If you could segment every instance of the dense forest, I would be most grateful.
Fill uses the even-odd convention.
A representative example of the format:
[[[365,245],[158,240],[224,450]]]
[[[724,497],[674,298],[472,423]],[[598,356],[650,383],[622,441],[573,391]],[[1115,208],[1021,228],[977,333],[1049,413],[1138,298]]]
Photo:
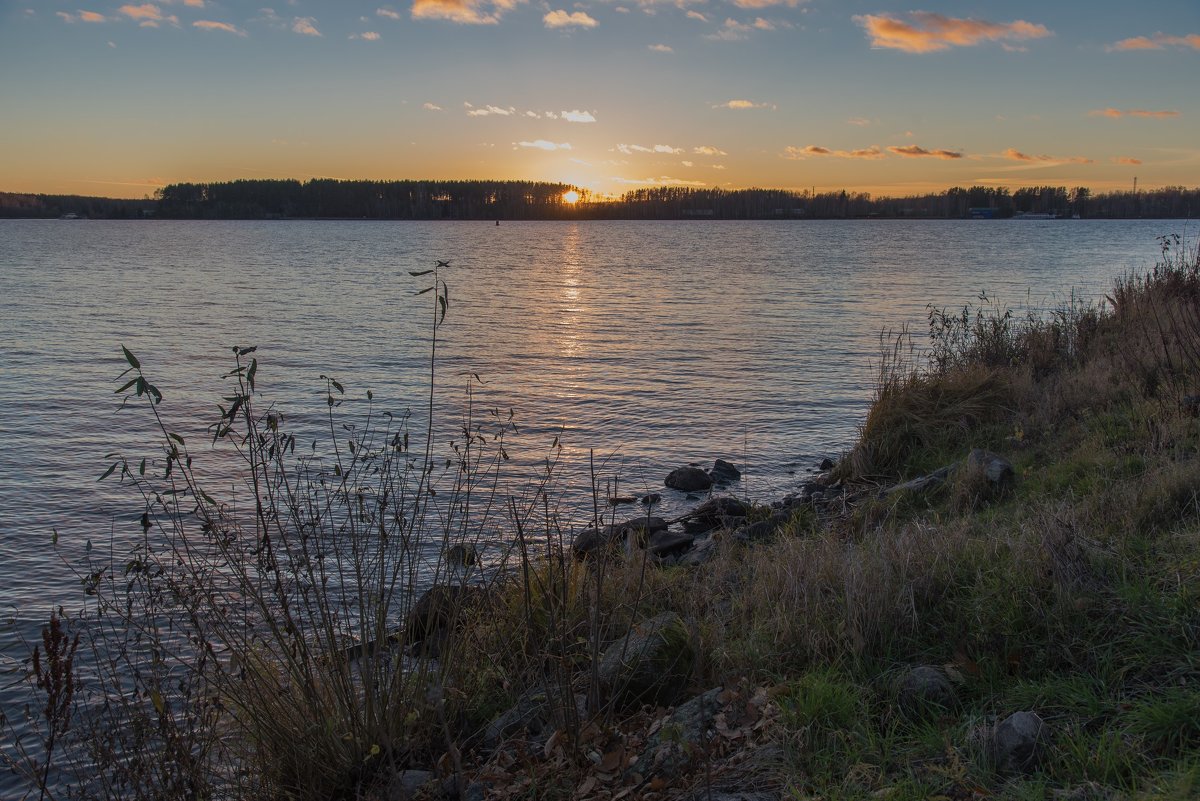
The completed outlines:
[[[320,179],[303,182],[295,180],[239,180],[227,182],[170,184],[157,192],[155,200],[123,200],[70,196],[0,194],[0,217],[61,217],[69,214],[93,218],[250,219],[318,218],[353,219],[459,219],[534,220],[577,219],[756,219],[919,218],[950,219],[984,216],[1002,218],[1031,214],[1089,218],[1187,218],[1200,213],[1200,188],[1168,187],[1152,190],[1093,193],[1088,189],[1047,186],[1016,189],[978,186],[907,197],[890,197],[840,191],[814,193],[775,189],[705,189],[670,186],[633,190],[614,200],[595,198],[585,189],[561,183],[513,181],[346,181]],[[579,201],[571,204],[563,197],[569,192],[578,193]]]

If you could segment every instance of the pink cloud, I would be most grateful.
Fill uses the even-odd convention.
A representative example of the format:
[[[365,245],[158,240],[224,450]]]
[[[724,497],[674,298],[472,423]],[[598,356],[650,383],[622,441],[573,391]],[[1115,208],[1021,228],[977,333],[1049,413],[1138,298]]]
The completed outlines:
[[[850,150],[837,150],[815,145],[808,145],[803,147],[789,146],[785,148],[784,157],[791,160],[802,160],[809,157],[834,157],[838,158],[875,160],[884,158],[885,154],[875,145],[869,148]]]
[[[69,24],[78,21],[89,23],[103,23],[108,21],[104,15],[92,11],[79,10],[77,14],[59,11],[55,14]]]
[[[1160,50],[1168,47],[1189,48],[1195,50],[1200,50],[1200,34],[1190,34],[1182,36],[1169,35],[1159,32],[1151,36],[1139,36],[1121,40],[1106,48],[1111,51]]]
[[[932,157],[940,159],[951,160],[960,159],[964,157],[963,152],[940,149],[934,150],[929,150],[916,145],[910,145],[906,146],[891,146],[886,149],[894,154],[906,157]]]
[[[233,25],[224,22],[205,20],[199,20],[192,23],[193,27],[203,30],[222,31],[234,34],[238,36],[245,37],[247,33]]]
[[[1114,164],[1133,166],[1141,165],[1143,162],[1139,159],[1131,157],[1115,157],[1111,160]]]
[[[964,18],[955,18],[933,13],[919,11],[908,14],[909,22],[888,15],[858,15],[853,17],[854,21],[864,28],[873,47],[915,53],[926,53],[949,49],[954,46],[972,46],[987,41],[1007,43],[1047,37],[1053,35],[1045,26],[1021,20],[1005,23],[1000,23]]]
[[[1062,164],[1066,163],[1083,164],[1088,164],[1093,163],[1093,160],[1085,157],[1055,157],[1047,155],[1032,155],[1024,153],[1013,148],[1009,148],[1002,152],[1003,157],[1010,160],[1026,162],[1038,162],[1050,164]]]
[[[1101,116],[1113,119],[1119,119],[1125,117],[1152,118],[1161,119],[1172,118],[1180,116],[1181,112],[1174,110],[1158,110],[1132,109],[1124,110],[1113,108],[1089,111],[1089,116]]]
[[[439,19],[464,24],[497,24],[503,13],[513,9],[522,0],[414,0],[411,14],[414,19]]]

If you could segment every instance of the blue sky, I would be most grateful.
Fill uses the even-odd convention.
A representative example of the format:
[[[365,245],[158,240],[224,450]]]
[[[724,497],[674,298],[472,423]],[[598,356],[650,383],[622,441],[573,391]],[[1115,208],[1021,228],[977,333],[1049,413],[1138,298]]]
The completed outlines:
[[[0,190],[141,196],[166,183],[254,177],[419,178],[524,178],[573,182],[605,194],[655,184],[839,189],[896,195],[970,184],[1110,187],[1200,184],[1200,91],[1200,3],[1190,0],[1127,2],[833,2],[829,0],[585,0],[581,2],[418,0],[405,3],[178,0],[153,2],[0,2]]]

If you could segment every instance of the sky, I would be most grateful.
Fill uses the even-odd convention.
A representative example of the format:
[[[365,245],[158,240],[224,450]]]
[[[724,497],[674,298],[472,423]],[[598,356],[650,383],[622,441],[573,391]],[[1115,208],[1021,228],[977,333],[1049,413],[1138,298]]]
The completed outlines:
[[[573,183],[603,196],[646,186],[759,187],[903,195],[961,186],[1083,185],[1098,190],[1200,184],[1200,0],[967,1],[963,0],[423,0],[384,3],[353,0],[138,0],[0,0],[0,191],[143,197],[167,183],[257,178],[420,179],[527,179]]]

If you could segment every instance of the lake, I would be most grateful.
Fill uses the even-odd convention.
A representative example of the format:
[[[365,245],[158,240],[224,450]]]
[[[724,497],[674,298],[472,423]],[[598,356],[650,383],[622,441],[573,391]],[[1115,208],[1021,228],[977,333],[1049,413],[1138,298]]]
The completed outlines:
[[[315,431],[325,410],[323,374],[335,377],[355,404],[371,389],[376,409],[421,414],[428,375],[432,295],[416,296],[430,278],[409,276],[444,259],[450,307],[437,338],[439,450],[453,438],[473,372],[473,406],[512,414],[519,430],[508,439],[513,492],[537,467],[558,435],[562,444],[563,515],[586,523],[589,453],[594,452],[601,480],[619,479],[622,494],[659,490],[670,468],[725,457],[745,473],[730,491],[764,500],[785,495],[822,458],[848,448],[870,400],[881,332],[908,328],[922,341],[928,304],[956,308],[985,296],[1015,308],[1045,309],[1075,297],[1097,300],[1117,275],[1151,268],[1159,254],[1157,235],[1184,231],[1182,221],[955,221],[603,222],[553,223],[281,221],[277,222],[61,221],[0,221],[0,585],[8,621],[0,635],[0,700],[12,711],[11,671],[26,653],[17,638],[34,636],[51,605],[78,606],[83,597],[61,562],[77,560],[86,544],[124,543],[139,534],[140,502],[114,481],[97,482],[111,454],[154,455],[145,408],[117,409],[122,344],[135,353],[164,395],[163,411],[198,451],[219,400],[233,346],[257,345],[258,387],[286,414]],[[663,491],[668,514],[689,503],[678,494]]]

